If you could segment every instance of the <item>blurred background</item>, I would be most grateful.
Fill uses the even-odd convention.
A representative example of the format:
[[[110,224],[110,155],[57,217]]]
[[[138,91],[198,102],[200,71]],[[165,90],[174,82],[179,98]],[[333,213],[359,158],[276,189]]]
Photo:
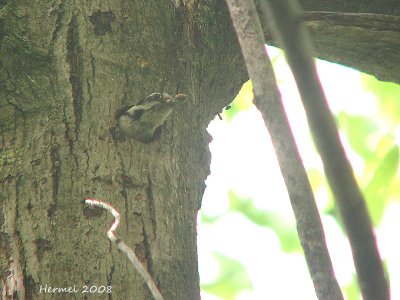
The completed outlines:
[[[207,186],[198,218],[198,243],[199,265],[203,300],[317,299],[297,235],[296,226],[286,190],[269,136],[260,114],[252,104],[252,82],[247,82],[229,107],[209,124],[208,130],[213,138],[210,147],[212,157],[211,173],[206,182]],[[400,298],[400,270],[400,245],[396,231],[400,230],[400,179],[398,171],[400,132],[400,86],[392,83],[381,82],[373,77],[345,67],[323,61],[317,61],[318,72],[332,111],[336,118],[342,141],[365,196],[376,231],[380,252],[391,280],[392,300]],[[361,299],[356,281],[350,248],[335,208],[332,196],[325,180],[321,162],[311,139],[306,119],[293,78],[282,53],[276,48],[268,47],[268,52],[272,60],[287,114],[312,186],[321,215],[327,242],[337,278],[347,300]]]

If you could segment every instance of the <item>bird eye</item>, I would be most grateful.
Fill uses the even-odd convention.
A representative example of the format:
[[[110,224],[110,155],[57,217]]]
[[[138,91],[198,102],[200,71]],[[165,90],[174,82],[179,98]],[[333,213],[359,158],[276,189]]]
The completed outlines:
[[[132,116],[133,121],[134,120],[136,120],[140,119],[140,118],[143,114],[144,113],[144,109],[138,109],[136,110],[135,110]]]

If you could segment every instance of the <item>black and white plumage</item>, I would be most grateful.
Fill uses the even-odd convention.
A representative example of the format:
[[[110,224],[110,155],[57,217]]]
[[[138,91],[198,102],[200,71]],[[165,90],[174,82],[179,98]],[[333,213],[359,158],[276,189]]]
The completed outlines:
[[[142,99],[137,105],[122,108],[117,114],[118,124],[119,128],[123,135],[137,140],[144,143],[151,143],[158,135],[162,126],[178,104],[186,101],[187,96],[183,94],[179,94],[174,97],[171,96],[166,93],[153,93]]]

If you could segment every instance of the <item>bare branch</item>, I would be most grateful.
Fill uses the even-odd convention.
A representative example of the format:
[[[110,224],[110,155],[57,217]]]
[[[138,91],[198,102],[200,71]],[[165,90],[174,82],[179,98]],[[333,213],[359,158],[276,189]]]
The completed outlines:
[[[329,23],[329,22],[333,25],[351,26],[370,29],[377,30],[384,32],[390,31],[391,32],[400,32],[400,17],[393,15],[374,14],[368,13],[345,13],[339,12],[317,11],[311,11],[307,12],[302,13],[304,21],[323,21]]]
[[[311,54],[311,41],[303,21],[303,16],[299,4],[293,0],[268,0],[268,5],[263,6],[266,17],[273,20],[278,37],[284,50],[298,87],[313,137],[324,166],[324,170],[337,204],[347,233],[349,238],[362,295],[364,300],[383,299],[390,299],[389,290],[376,242],[372,225],[364,199],[356,181],[352,168],[340,141],[338,131],[333,117],[330,111],[316,71],[315,64]]]
[[[331,300],[343,299],[339,286],[335,278],[330,258],[326,245],[322,225],[309,182],[284,111],[279,92],[278,92],[271,64],[266,54],[264,47],[265,43],[261,27],[253,0],[226,0],[228,5],[246,64],[248,72],[253,84],[255,98],[254,103],[261,112],[265,123],[267,127],[278,158],[282,174],[285,181],[296,220],[298,233],[306,258],[315,289],[319,299]]]
[[[90,198],[86,198],[85,203],[93,206],[97,206],[102,208],[110,212],[114,216],[115,220],[110,228],[107,233],[108,238],[124,253],[125,253],[136,269],[145,281],[152,295],[155,300],[162,300],[164,299],[157,287],[153,279],[140,262],[136,256],[133,250],[125,244],[123,240],[116,235],[114,231],[116,230],[119,225],[120,221],[120,216],[118,212],[109,204],[105,202],[96,199]]]

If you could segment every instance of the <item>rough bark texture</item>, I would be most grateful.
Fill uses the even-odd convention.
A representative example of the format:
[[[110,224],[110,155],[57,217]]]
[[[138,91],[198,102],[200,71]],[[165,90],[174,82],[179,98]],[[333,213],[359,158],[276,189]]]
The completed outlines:
[[[93,197],[107,201],[114,205],[124,218],[118,233],[135,252],[153,276],[165,299],[199,299],[196,244],[196,213],[199,208],[209,165],[208,136],[205,129],[211,118],[231,100],[245,77],[235,35],[231,29],[225,6],[218,1],[208,1],[197,8],[187,1],[176,7],[169,1],[105,1],[1,2],[0,106],[1,140],[1,203],[0,224],[1,280],[3,299],[151,299],[147,287],[122,253],[118,252],[105,235],[113,218],[103,210],[83,206],[83,197]],[[136,103],[141,98],[162,88],[173,95],[177,90],[188,95],[189,101],[177,110],[164,126],[159,140],[149,144],[143,144],[134,140],[122,140],[115,136],[115,112],[122,106]],[[65,293],[44,293],[44,287],[74,287],[79,292]],[[100,292],[100,286],[112,286],[112,293]],[[95,292],[82,294],[85,285],[92,288]]]
[[[354,68],[373,75],[382,80],[400,83],[400,66],[397,62],[400,55],[400,5],[398,1],[325,1],[303,0],[301,2],[305,11],[303,18],[311,32],[313,41],[314,55],[319,58]],[[266,38],[269,43],[277,44],[268,34]],[[266,33],[270,30],[268,24],[263,24]]]
[[[370,13],[392,15],[400,15],[400,3],[396,0],[371,1],[369,0],[354,0],[350,1],[344,0],[329,1],[329,0],[318,1],[312,0],[300,0],[302,7],[307,11],[327,11],[344,12],[351,13],[349,12],[360,13]]]
[[[400,64],[396,63],[400,54],[400,16],[372,14],[348,13],[324,12],[305,13],[306,26],[308,26],[312,34],[315,47],[315,53],[317,57],[340,64],[350,66],[364,72],[375,75],[380,80],[388,81],[400,83]]]
[[[195,221],[208,171],[208,138],[205,128],[212,117],[231,100],[247,76],[224,2],[217,0],[191,1],[142,0],[88,1],[6,1],[0,1],[0,277],[2,297],[8,299],[149,299],[147,288],[124,256],[104,236],[112,217],[100,210],[86,207],[82,204],[83,197],[95,197],[112,203],[124,217],[119,233],[135,251],[153,276],[166,299],[195,299],[199,297],[197,266]],[[164,91],[174,94],[178,90],[189,95],[189,101],[175,112],[165,125],[160,139],[148,145],[132,140],[121,141],[113,138],[114,114],[123,105],[134,104],[142,97],[160,90],[165,79]],[[362,12],[393,14],[400,13],[396,3],[364,1]],[[336,6],[327,1],[308,1],[305,9],[358,12],[359,5],[351,10],[342,9],[349,6],[346,1],[335,2]],[[51,287],[77,286],[78,293],[56,295],[40,293],[40,285]],[[80,294],[84,286],[112,286],[112,294]],[[338,44],[334,42],[326,46],[332,50],[327,58],[346,62],[347,53],[337,48]],[[361,68],[368,60],[361,57],[356,65],[351,58],[348,65]],[[398,57],[386,57],[389,61],[387,73],[396,65]]]

